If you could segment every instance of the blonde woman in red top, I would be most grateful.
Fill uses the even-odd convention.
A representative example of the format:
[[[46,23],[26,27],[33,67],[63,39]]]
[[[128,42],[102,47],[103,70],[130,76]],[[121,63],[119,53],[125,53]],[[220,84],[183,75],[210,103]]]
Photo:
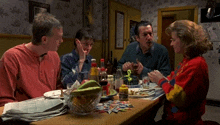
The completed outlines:
[[[183,60],[169,76],[165,77],[157,70],[149,73],[148,74],[152,82],[156,82],[160,86],[162,87],[166,95],[166,100],[164,106],[164,112],[162,120],[158,122],[158,124],[169,125],[203,125],[201,117],[205,112],[205,108],[206,98],[209,86],[208,67],[205,60],[202,56],[202,54],[206,53],[209,48],[211,44],[209,40],[207,35],[202,27],[191,21],[187,20],[179,20],[174,22],[166,29],[166,33],[172,37],[170,45],[174,47],[174,52],[179,54],[183,54],[184,58]]]

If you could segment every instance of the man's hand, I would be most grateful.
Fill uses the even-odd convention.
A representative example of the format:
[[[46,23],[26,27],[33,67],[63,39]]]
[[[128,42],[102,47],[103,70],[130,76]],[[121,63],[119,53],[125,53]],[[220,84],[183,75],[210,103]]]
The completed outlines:
[[[151,81],[157,83],[158,85],[159,80],[163,79],[161,78],[167,78],[163,76],[158,70],[155,70],[149,73],[148,74],[149,77]]]
[[[127,62],[123,64],[122,69],[123,71],[127,71],[128,69],[133,70],[133,63],[129,62]]]
[[[137,64],[132,64],[137,66],[134,67],[138,67],[133,70],[139,75],[141,74],[143,70],[143,66],[141,62],[137,60],[136,59]]]
[[[76,39],[77,49],[79,54],[79,58],[81,58],[78,60],[82,63],[85,61],[86,57],[86,55],[87,51],[84,51],[81,43],[78,39]]]

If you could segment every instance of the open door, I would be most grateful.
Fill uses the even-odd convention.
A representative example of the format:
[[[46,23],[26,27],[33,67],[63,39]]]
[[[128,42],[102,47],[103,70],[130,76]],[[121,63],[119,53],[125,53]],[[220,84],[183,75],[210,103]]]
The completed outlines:
[[[112,0],[110,0],[109,3],[109,38],[108,43],[106,48],[108,51],[106,57],[112,61],[112,59],[117,58],[118,61],[121,57],[128,44],[129,44],[131,40],[130,35],[130,30],[133,25],[137,22],[141,20],[141,11],[131,7],[125,5],[118,2],[116,2]]]
[[[163,45],[167,48],[169,55],[170,63],[172,72],[174,70],[175,64],[175,56],[173,48],[170,46],[170,42],[169,42],[171,38],[171,36],[168,36],[165,32],[165,30],[167,27],[168,26],[173,22],[176,20],[176,15],[171,15],[167,16],[163,16],[162,19],[162,23],[163,21],[162,25],[162,29],[161,44]]]
[[[165,32],[165,30],[170,24],[176,20],[183,20],[185,19],[193,21],[196,23],[198,23],[198,7],[196,6],[187,6],[183,7],[179,7],[167,8],[159,9],[158,12],[158,34],[157,32],[158,38],[158,43],[162,44],[163,45],[168,49],[170,60],[171,65],[171,69],[174,70],[181,61],[182,61],[183,57],[181,54],[178,54],[174,53],[173,49],[174,48],[170,46],[170,36],[167,36]]]

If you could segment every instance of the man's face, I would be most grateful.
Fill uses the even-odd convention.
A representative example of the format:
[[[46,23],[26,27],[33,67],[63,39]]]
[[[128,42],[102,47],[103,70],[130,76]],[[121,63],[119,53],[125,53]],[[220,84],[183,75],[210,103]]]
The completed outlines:
[[[140,26],[139,29],[139,36],[136,36],[136,40],[140,43],[140,47],[144,53],[149,50],[152,46],[153,44],[152,45],[153,39],[153,34],[152,27],[149,25],[145,26]]]
[[[81,41],[81,45],[82,45],[84,51],[86,51],[86,55],[88,55],[92,48],[94,44],[94,41],[91,39],[86,40],[82,39]]]
[[[52,34],[54,35],[50,36],[47,36],[47,38],[46,47],[44,48],[47,48],[48,51],[57,51],[60,45],[63,41],[62,37],[63,35],[63,28],[58,28],[60,29],[56,28],[53,28],[52,30]]]

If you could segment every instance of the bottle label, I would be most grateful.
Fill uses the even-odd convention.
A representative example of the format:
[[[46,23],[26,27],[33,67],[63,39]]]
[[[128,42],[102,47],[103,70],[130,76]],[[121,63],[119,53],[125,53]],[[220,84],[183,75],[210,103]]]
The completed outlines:
[[[126,92],[119,92],[119,100],[122,101],[128,101],[128,93]]]

